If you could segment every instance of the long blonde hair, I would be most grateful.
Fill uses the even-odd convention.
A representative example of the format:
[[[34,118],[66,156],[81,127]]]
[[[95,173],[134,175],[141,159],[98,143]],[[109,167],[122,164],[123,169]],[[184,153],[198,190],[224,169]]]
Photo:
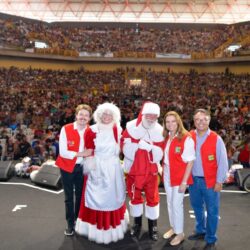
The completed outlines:
[[[180,116],[177,112],[173,111],[170,111],[166,113],[164,117],[163,124],[163,136],[165,139],[168,135],[168,131],[166,127],[166,117],[170,116],[174,116],[176,120],[177,124],[177,129],[176,134],[177,132],[177,137],[180,141],[181,140],[183,136],[187,134],[188,132],[184,127],[182,120]]]

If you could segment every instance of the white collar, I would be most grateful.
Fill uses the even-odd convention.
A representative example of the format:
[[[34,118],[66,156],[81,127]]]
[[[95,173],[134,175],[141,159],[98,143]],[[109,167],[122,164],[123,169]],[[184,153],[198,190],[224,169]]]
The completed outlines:
[[[146,137],[150,137],[149,139],[153,142],[160,142],[164,140],[162,133],[163,129],[161,125],[158,123],[156,123],[154,127],[149,129],[145,129],[142,125],[141,122],[137,127],[136,125],[137,119],[136,119],[127,123],[127,130],[131,137],[132,137],[135,139],[141,139]]]

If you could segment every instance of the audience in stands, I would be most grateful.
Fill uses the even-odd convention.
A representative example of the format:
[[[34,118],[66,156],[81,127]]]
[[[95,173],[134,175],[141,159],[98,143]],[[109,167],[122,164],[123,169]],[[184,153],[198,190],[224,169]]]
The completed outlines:
[[[18,158],[30,154],[41,160],[51,157],[55,158],[58,153],[57,144],[58,132],[62,126],[75,120],[72,108],[80,103],[90,103],[93,108],[106,101],[113,101],[121,108],[122,118],[121,124],[124,128],[127,121],[137,116],[134,110],[138,110],[143,100],[150,99],[159,103],[163,111],[175,110],[181,114],[186,128],[189,129],[193,127],[191,116],[196,106],[207,108],[212,111],[211,128],[217,131],[222,137],[229,148],[234,148],[237,152],[237,147],[249,132],[249,107],[250,99],[248,95],[249,91],[249,74],[233,75],[227,69],[224,74],[220,73],[204,73],[198,74],[192,69],[189,74],[183,73],[172,73],[169,67],[168,73],[142,69],[139,73],[134,68],[120,69],[112,71],[100,71],[90,72],[82,68],[77,71],[28,69],[12,68],[0,68],[0,84],[2,88],[0,95],[1,159]],[[171,53],[191,54],[196,52],[207,53],[212,52],[230,39],[236,41],[245,40],[241,50],[249,50],[250,23],[220,26],[212,28],[185,29],[168,26],[160,29],[142,24],[136,28],[128,27],[82,27],[73,25],[69,27],[59,24],[50,24],[38,21],[11,17],[7,19],[0,17],[0,46],[22,49],[34,47],[34,40],[44,41],[52,48],[73,50],[91,53],[100,53],[104,55],[110,52],[114,53],[123,51],[136,52]],[[143,81],[141,86],[133,86],[128,84],[130,78],[139,78]],[[30,144],[35,137],[38,141],[35,148]],[[26,138],[21,144],[22,138]]]
[[[189,73],[173,73],[170,68],[168,72],[160,72],[152,70],[142,70],[138,72],[133,68],[119,69],[111,71],[88,71],[83,68],[76,71],[30,69],[20,69],[13,67],[11,68],[0,68],[0,83],[2,90],[0,94],[0,134],[1,144],[5,142],[5,150],[2,150],[2,158],[9,159],[15,154],[15,158],[23,157],[27,155],[37,157],[42,160],[49,156],[54,158],[58,153],[58,136],[61,126],[74,120],[74,107],[81,103],[90,103],[94,109],[98,104],[108,101],[116,103],[121,108],[122,119],[121,123],[124,128],[127,121],[137,116],[136,110],[140,109],[141,104],[144,100],[151,99],[158,103],[164,113],[170,110],[175,110],[182,115],[186,129],[193,129],[192,114],[196,107],[208,108],[212,113],[211,128],[220,134],[229,148],[234,148],[233,157],[238,147],[249,135],[249,111],[250,105],[249,88],[250,74],[233,74],[229,72],[221,73],[198,73],[193,70]],[[138,86],[129,85],[129,79],[135,76],[139,76],[142,80],[142,84]]]
[[[102,28],[98,27],[82,27],[78,25],[48,24],[50,23],[18,18],[14,19],[10,17],[9,19],[0,19],[0,45],[22,49],[30,48],[34,48],[34,41],[43,41],[52,49],[51,53],[63,54],[65,50],[92,53],[99,53],[102,55],[112,52],[143,52],[168,53],[191,54],[197,52],[205,54],[213,53],[218,48],[230,39],[235,43],[244,42],[244,48],[249,49],[250,40],[245,41],[246,37],[250,35],[250,23],[199,28],[190,27],[189,29],[185,28],[173,28],[173,26],[167,25],[163,28],[149,27],[145,24],[141,24],[137,27],[124,27],[120,26],[114,27],[107,26]]]

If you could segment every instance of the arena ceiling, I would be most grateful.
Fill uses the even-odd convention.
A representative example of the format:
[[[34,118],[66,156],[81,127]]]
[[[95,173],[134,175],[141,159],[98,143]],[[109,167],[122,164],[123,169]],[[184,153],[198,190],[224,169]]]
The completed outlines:
[[[20,16],[50,22],[66,21],[79,22],[147,22],[170,23],[222,23],[227,24],[250,21],[250,0],[163,0],[0,0],[0,12],[13,15]]]

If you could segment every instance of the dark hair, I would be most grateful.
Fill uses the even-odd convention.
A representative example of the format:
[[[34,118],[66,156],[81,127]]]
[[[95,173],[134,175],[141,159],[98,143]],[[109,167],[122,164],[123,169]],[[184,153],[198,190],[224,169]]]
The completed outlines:
[[[198,113],[202,113],[209,117],[209,121],[211,118],[211,116],[210,111],[209,111],[205,109],[199,108],[200,109],[196,109],[194,113],[193,117]]]

